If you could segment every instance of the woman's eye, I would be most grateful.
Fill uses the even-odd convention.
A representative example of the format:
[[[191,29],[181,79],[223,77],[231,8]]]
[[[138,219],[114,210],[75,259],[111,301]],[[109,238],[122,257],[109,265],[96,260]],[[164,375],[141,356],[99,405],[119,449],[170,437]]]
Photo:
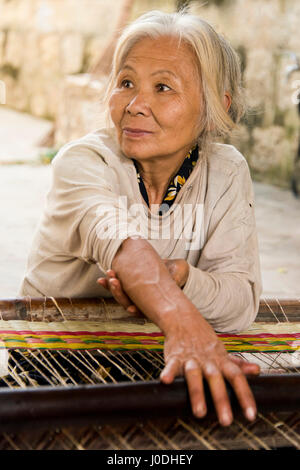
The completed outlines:
[[[124,79],[123,81],[122,79],[121,86],[121,87],[126,88],[131,88],[133,85],[131,81],[126,79]]]
[[[171,90],[172,89],[168,86],[162,83],[158,83],[160,84],[157,84],[157,87],[158,91],[162,92]]]

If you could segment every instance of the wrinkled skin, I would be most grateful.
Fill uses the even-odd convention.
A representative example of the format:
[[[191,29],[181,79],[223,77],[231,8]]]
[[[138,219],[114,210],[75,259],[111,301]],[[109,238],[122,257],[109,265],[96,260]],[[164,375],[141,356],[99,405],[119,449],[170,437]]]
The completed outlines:
[[[123,306],[124,309],[133,314],[141,315],[141,313],[137,307],[133,304],[122,288],[120,281],[117,278],[116,274],[113,270],[109,270],[106,277],[100,278],[96,281],[105,288],[110,291],[113,296],[118,303]],[[184,259],[180,259],[172,260],[164,259],[163,261],[167,267],[169,272],[171,276],[179,287],[183,288],[187,280],[188,276],[189,268],[188,263]]]
[[[187,381],[191,403],[194,415],[199,418],[204,416],[207,410],[203,386],[203,377],[208,382],[220,424],[224,426],[230,425],[233,419],[232,411],[226,390],[225,379],[231,384],[247,419],[254,421],[256,414],[256,406],[255,401],[245,376],[259,373],[259,367],[255,364],[249,363],[233,355],[229,355],[214,331],[193,305],[188,300],[186,307],[183,297],[180,303],[180,311],[165,310],[166,320],[160,322],[160,315],[164,318],[164,300],[160,304],[159,295],[154,296],[155,282],[152,291],[147,289],[147,283],[143,284],[143,276],[139,274],[140,282],[135,294],[137,300],[136,304],[130,298],[130,289],[133,293],[135,288],[124,290],[121,282],[116,273],[117,269],[108,270],[106,277],[98,279],[98,283],[109,290],[118,303],[133,314],[144,313],[146,305],[148,310],[146,315],[160,326],[165,335],[164,355],[165,359],[165,367],[161,374],[161,380],[167,384],[171,383],[177,375],[184,375]],[[187,277],[187,263],[183,260],[161,260],[161,268],[166,271],[160,277],[161,283],[165,285],[165,277],[169,278],[165,290],[169,290],[169,284],[176,298],[177,293],[175,287],[181,292],[179,286],[183,284]],[[117,261],[124,256],[124,278],[125,284],[130,284],[130,276],[127,265],[132,265],[131,275],[137,274],[132,256],[128,255],[131,247],[116,255]],[[149,244],[146,249],[147,241],[139,240],[144,246],[143,250],[144,258],[148,267],[146,277],[151,277],[151,264],[147,262],[146,250],[151,252],[152,248]],[[151,309],[151,302],[154,297],[157,308],[161,304],[161,311],[156,314]],[[127,239],[124,245],[139,241]],[[153,265],[157,261],[153,255]],[[120,271],[122,277],[122,269]],[[140,305],[139,309],[136,305]]]
[[[203,388],[203,377],[208,382],[220,423],[227,427],[232,421],[233,417],[224,381],[231,383],[246,417],[252,421],[256,415],[256,405],[245,375],[259,373],[259,367],[228,354],[213,329],[183,292],[182,288],[187,281],[189,268],[185,260],[162,260],[148,241],[141,238],[128,238],[122,243],[113,260],[111,270],[96,282],[110,291],[113,297],[126,309],[134,315],[140,312],[157,324],[165,336],[164,354],[165,366],[161,374],[161,381],[169,385],[177,375],[184,375],[187,381],[192,408],[196,417],[203,417],[206,412],[206,403]],[[129,52],[117,78],[117,82],[110,99],[110,113],[117,132],[120,147],[124,155],[136,160],[145,185],[150,205],[161,203],[171,177],[178,171],[187,153],[197,140],[203,109],[203,97],[200,75],[193,52],[183,41],[180,45],[173,38],[164,37],[157,39],[144,38],[137,42]],[[229,94],[225,92],[223,97],[224,109],[228,110],[231,100]]]

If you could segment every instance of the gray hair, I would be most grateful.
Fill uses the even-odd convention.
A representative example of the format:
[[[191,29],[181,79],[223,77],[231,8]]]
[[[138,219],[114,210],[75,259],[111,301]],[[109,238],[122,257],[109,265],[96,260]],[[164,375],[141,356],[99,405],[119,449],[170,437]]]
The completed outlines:
[[[224,37],[217,33],[209,23],[198,17],[184,12],[166,13],[159,11],[152,11],[143,15],[127,26],[120,36],[115,49],[110,80],[105,99],[107,104],[115,85],[117,77],[129,52],[138,41],[146,37],[150,37],[154,39],[165,36],[172,36],[190,45],[195,54],[199,69],[203,93],[204,106],[198,141],[200,148],[203,152],[208,148],[209,141],[218,136],[227,137],[236,126],[245,112],[246,108],[244,93],[241,82],[241,69],[239,57],[232,47]],[[231,106],[227,113],[223,101],[225,91],[231,95]]]

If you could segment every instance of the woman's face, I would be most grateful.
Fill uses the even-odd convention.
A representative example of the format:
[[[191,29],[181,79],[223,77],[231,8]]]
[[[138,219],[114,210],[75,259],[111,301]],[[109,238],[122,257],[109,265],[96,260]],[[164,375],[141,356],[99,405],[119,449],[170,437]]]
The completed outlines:
[[[120,146],[123,152],[127,157],[142,161],[155,159],[159,157],[168,158],[184,156],[195,142],[199,133],[199,122],[203,108],[200,78],[193,53],[189,46],[183,42],[179,45],[176,39],[169,37],[165,37],[157,39],[145,38],[139,41],[130,51],[117,78],[117,83],[109,102],[111,116],[117,131]]]

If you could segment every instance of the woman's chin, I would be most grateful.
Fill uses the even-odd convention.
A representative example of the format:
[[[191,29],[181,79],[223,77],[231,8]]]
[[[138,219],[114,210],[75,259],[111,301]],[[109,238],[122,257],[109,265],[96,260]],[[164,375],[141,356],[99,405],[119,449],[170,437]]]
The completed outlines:
[[[137,160],[141,160],[149,158],[151,158],[151,157],[156,154],[150,150],[146,149],[145,147],[146,146],[141,143],[137,144],[138,143],[122,143],[121,147],[122,151],[127,157],[136,159]]]

